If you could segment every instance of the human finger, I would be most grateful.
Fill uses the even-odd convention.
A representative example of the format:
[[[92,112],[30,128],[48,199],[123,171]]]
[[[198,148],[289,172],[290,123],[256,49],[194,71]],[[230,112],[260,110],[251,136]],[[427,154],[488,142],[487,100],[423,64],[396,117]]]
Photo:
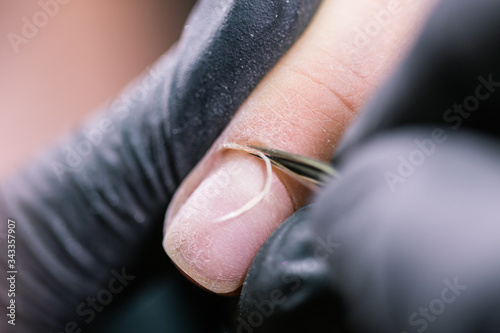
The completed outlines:
[[[432,4],[432,0],[396,6],[394,1],[347,1],[324,1],[311,25],[287,54],[257,87],[201,162],[180,187],[167,213],[164,246],[169,256],[180,269],[201,286],[218,293],[232,292],[240,286],[251,261],[262,244],[277,226],[307,201],[308,191],[279,172],[270,172],[264,163],[243,151],[249,145],[265,146],[325,160],[330,159],[344,130],[404,52]],[[377,21],[384,20],[380,30],[373,30]],[[363,43],[356,40],[362,37]]]

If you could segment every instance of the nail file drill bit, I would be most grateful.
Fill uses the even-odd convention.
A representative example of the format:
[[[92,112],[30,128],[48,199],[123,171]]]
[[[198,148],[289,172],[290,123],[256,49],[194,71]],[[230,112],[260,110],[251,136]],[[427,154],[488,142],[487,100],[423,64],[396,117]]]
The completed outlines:
[[[259,151],[265,155],[270,161],[273,166],[284,172],[305,185],[311,188],[317,188],[322,186],[332,179],[338,177],[338,172],[330,165],[324,162],[311,158],[275,149],[267,148],[258,146],[248,145],[248,147]],[[257,154],[249,152],[252,155],[262,159],[262,157]]]

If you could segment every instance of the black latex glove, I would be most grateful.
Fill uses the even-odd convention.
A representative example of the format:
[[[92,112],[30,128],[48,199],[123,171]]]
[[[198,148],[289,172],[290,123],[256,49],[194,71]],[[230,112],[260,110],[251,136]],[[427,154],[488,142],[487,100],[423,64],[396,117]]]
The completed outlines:
[[[319,194],[314,205],[295,214],[278,229],[264,245],[254,261],[244,284],[240,301],[240,314],[235,323],[237,332],[455,332],[498,332],[500,328],[500,243],[497,238],[500,233],[500,139],[500,2],[485,0],[444,0],[438,5],[410,55],[349,132],[335,160],[341,176]]]
[[[200,2],[189,20],[181,41],[146,74],[126,91],[124,96],[89,122],[76,134],[41,156],[25,170],[0,186],[1,281],[0,288],[1,307],[5,310],[11,299],[8,294],[9,285],[6,281],[7,261],[7,219],[15,221],[16,252],[15,267],[17,273],[15,287],[16,327],[8,325],[5,313],[0,321],[0,332],[22,332],[75,331],[93,319],[87,307],[79,308],[81,303],[100,294],[102,301],[130,284],[138,261],[148,261],[149,256],[141,250],[153,238],[158,240],[157,249],[161,251],[161,231],[163,216],[172,195],[181,181],[202,156],[249,93],[298,37],[309,22],[320,1],[285,0],[281,1],[212,0]],[[147,266],[156,266],[157,262],[151,261]]]

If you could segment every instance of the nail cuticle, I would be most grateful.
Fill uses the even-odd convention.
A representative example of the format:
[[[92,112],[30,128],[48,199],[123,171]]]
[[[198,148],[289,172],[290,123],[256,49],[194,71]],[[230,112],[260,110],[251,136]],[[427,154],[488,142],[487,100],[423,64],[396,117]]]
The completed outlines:
[[[294,211],[294,203],[287,188],[274,170],[268,170],[264,162],[238,149],[235,143],[232,150],[223,145],[218,146],[210,157],[210,161],[204,161],[201,167],[188,176],[188,183],[180,195],[175,198],[174,207],[169,208],[164,246],[167,253],[178,267],[203,287],[218,293],[232,292],[240,286],[254,256],[264,241],[276,227]],[[242,207],[262,191],[270,175],[271,179],[271,191],[246,211],[224,221],[216,221],[220,218]]]

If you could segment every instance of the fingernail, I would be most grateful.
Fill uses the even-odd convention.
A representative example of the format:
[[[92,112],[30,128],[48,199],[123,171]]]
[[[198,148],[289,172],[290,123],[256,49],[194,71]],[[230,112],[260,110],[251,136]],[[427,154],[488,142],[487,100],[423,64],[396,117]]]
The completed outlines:
[[[177,211],[168,211],[166,221],[166,232],[164,240],[164,248],[175,264],[186,274],[200,285],[216,293],[229,293],[240,287],[252,260],[263,243],[279,224],[294,212],[294,206],[286,188],[275,173],[268,173],[265,162],[244,152],[227,150],[219,153],[213,166],[186,200],[182,194],[175,198],[171,206]],[[268,176],[272,177],[270,181],[270,189],[263,197],[242,213],[241,208],[263,193]],[[188,178],[200,179],[200,175],[193,175]],[[180,193],[188,191],[190,189],[181,189]],[[189,188],[189,180],[184,184]]]

